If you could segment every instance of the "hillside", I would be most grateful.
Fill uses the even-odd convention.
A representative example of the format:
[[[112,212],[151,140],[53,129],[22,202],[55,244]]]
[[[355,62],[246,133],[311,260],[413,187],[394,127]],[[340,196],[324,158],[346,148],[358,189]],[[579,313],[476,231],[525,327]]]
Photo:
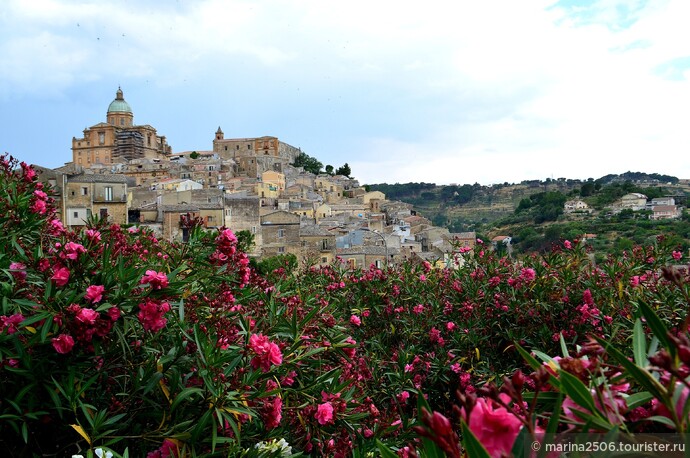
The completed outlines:
[[[635,244],[645,243],[660,233],[677,238],[679,246],[689,246],[690,230],[683,219],[671,221],[651,221],[644,212],[615,214],[608,209],[625,194],[637,191],[650,197],[675,196],[678,204],[685,205],[685,198],[690,192],[690,182],[667,175],[627,172],[620,175],[607,175],[598,179],[580,180],[565,179],[524,181],[518,184],[507,183],[490,186],[474,184],[439,186],[428,183],[386,184],[371,185],[370,189],[385,192],[388,198],[411,203],[419,213],[432,220],[435,225],[448,227],[453,232],[473,230],[489,238],[498,235],[507,235],[513,238],[515,249],[526,252],[547,249],[553,242],[563,238],[576,239],[586,233],[598,235],[596,246],[603,252],[621,251]],[[592,209],[592,213],[563,215],[563,202],[574,199],[584,200]]]

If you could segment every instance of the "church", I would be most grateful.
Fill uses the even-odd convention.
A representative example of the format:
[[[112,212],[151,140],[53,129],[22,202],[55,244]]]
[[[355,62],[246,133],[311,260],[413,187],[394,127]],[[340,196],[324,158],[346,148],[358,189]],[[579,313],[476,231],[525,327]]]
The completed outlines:
[[[172,152],[171,147],[167,144],[165,136],[159,136],[155,128],[149,125],[134,125],[133,112],[129,104],[124,98],[123,91],[118,87],[115,99],[110,103],[106,115],[106,122],[101,122],[85,129],[82,138],[73,137],[72,144],[73,164],[79,167],[90,168],[113,164],[126,163],[135,159],[150,159],[167,160]]]

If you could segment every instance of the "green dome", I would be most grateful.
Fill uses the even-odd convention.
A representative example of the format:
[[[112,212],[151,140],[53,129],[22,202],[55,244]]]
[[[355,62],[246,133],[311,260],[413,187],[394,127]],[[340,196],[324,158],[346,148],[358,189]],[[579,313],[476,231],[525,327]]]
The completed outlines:
[[[112,101],[108,108],[108,113],[113,112],[123,112],[132,113],[132,110],[130,106],[124,99],[122,90],[119,87],[118,89],[115,100]]]

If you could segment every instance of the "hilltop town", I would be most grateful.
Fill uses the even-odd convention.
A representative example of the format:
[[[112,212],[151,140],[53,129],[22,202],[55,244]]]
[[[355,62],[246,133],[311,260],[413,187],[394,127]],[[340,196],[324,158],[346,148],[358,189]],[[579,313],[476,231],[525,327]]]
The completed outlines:
[[[250,255],[259,259],[292,253],[302,265],[329,264],[338,258],[351,267],[379,266],[413,258],[448,263],[454,246],[473,246],[477,237],[473,232],[451,233],[446,229],[433,226],[429,220],[416,214],[411,204],[390,200],[380,191],[369,192],[355,179],[342,175],[312,173],[293,165],[303,152],[273,136],[254,138],[227,138],[219,126],[210,142],[211,148],[174,153],[166,138],[150,125],[135,125],[132,109],[119,87],[115,98],[108,107],[105,120],[85,129],[81,138],[72,138],[72,161],[56,169],[35,166],[42,180],[51,184],[56,194],[58,214],[65,225],[71,228],[84,227],[90,218],[99,217],[115,224],[145,226],[166,239],[184,241],[188,235],[188,221],[198,220],[207,228],[227,227],[236,232],[245,231],[251,234],[254,242]]]

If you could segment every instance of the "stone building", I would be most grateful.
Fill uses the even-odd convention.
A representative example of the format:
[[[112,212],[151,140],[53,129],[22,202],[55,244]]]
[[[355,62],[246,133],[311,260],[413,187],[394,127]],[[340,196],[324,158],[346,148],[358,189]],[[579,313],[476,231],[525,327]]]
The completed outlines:
[[[289,212],[281,211],[275,211],[261,217],[262,249],[262,257],[268,257],[292,253],[299,259],[301,254],[300,233],[300,216]]]
[[[314,224],[301,225],[299,234],[301,246],[301,256],[300,261],[305,265],[327,265],[334,261],[336,253],[336,238],[334,233]]]
[[[83,226],[89,218],[95,215],[101,218],[106,218],[111,223],[126,224],[128,220],[128,200],[127,196],[128,178],[122,175],[87,174],[68,176],[65,181],[64,204],[64,214],[62,220],[64,224],[70,227]]]
[[[299,149],[280,141],[277,137],[267,136],[255,138],[246,138],[226,139],[220,126],[216,132],[213,144],[213,151],[223,159],[234,159],[239,174],[257,178],[267,171],[283,172],[287,165],[293,162],[300,153]]]
[[[73,163],[77,166],[88,168],[106,164],[123,163],[137,159],[166,159],[171,154],[171,147],[167,144],[165,136],[159,136],[155,128],[149,125],[134,125],[133,112],[130,106],[124,99],[122,90],[118,88],[115,99],[110,103],[106,115],[106,122],[102,122],[85,129],[82,138],[73,137],[72,142]]]

